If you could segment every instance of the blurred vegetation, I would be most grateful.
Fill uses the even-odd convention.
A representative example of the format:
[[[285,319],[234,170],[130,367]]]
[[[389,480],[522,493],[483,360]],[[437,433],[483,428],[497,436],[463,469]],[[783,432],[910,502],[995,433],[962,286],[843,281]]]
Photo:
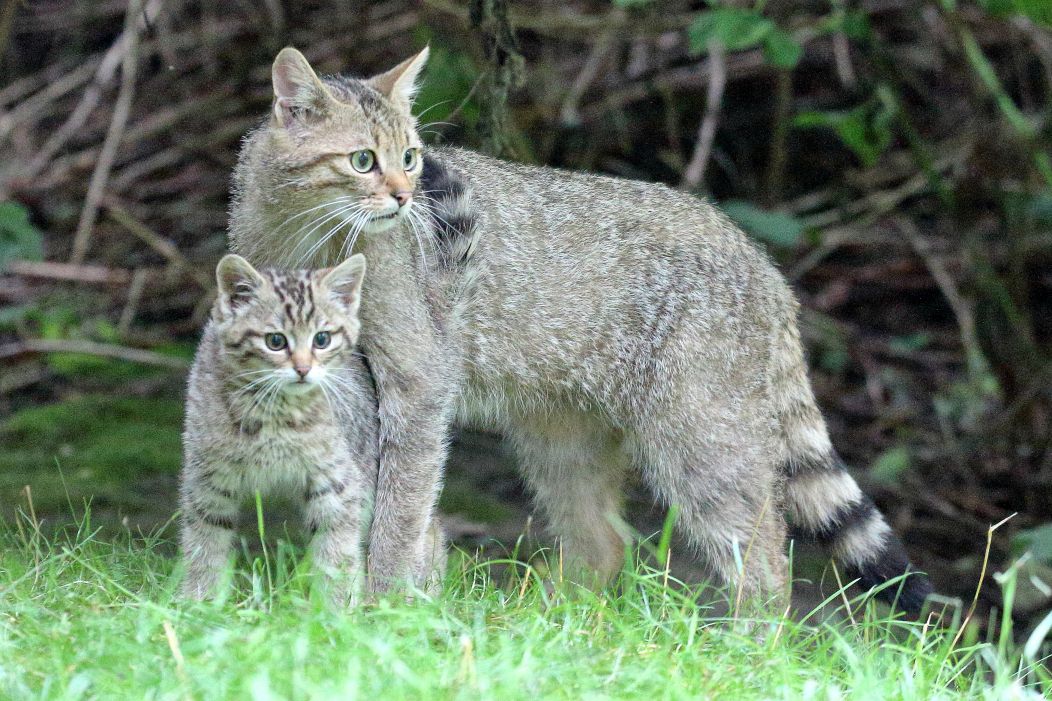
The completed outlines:
[[[1029,550],[1032,563],[1052,567],[1052,132],[1052,6],[1044,0],[770,0],[766,2],[622,0],[517,2],[441,0],[340,3],[245,2],[219,8],[191,0],[120,1],[55,0],[47,3],[9,3],[13,21],[0,27],[0,333],[0,412],[7,412],[0,435],[0,497],[10,509],[25,483],[57,509],[69,494],[108,501],[120,513],[171,515],[177,457],[181,374],[211,299],[210,269],[223,251],[228,182],[240,139],[268,110],[270,61],[280,46],[295,44],[324,72],[377,73],[430,42],[433,54],[417,104],[426,141],[481,148],[525,161],[664,182],[715,200],[772,254],[799,293],[815,386],[840,450],[945,593],[968,595],[977,578],[988,525],[1018,513],[992,536],[996,567]],[[496,469],[479,470],[477,444],[468,442],[454,463],[444,505],[489,534],[514,532],[498,522],[522,516],[522,491]],[[1028,607],[1048,607],[1039,572]]]

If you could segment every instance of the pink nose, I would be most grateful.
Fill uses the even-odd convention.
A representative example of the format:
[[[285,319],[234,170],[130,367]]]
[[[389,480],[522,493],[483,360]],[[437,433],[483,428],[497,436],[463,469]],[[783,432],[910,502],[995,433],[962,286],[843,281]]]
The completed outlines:
[[[293,367],[294,369],[301,379],[305,378],[307,374],[309,374],[310,370],[310,366],[302,366],[298,365]]]
[[[401,190],[394,193],[393,192],[393,196],[396,200],[400,208],[401,207],[408,203],[412,196],[411,191]]]

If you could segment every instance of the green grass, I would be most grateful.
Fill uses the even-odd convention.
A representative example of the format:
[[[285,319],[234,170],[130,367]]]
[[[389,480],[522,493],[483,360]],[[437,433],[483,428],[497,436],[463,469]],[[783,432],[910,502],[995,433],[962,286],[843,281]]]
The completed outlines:
[[[69,513],[68,504],[94,500],[95,511],[118,509],[124,514],[138,514],[163,509],[163,515],[151,520],[166,520],[171,511],[171,504],[158,504],[150,486],[155,479],[174,480],[181,463],[181,430],[183,410],[181,398],[112,397],[101,395],[83,395],[50,404],[25,408],[0,422],[0,515],[11,519],[14,505],[22,502],[24,485],[31,485],[37,511],[41,514]]]
[[[0,524],[0,699],[531,699],[968,699],[1038,698],[1052,690],[1047,668],[1036,666],[1007,639],[974,643],[974,629],[955,642],[955,625],[947,628],[886,619],[872,605],[856,606],[851,622],[794,621],[769,613],[732,619],[716,617],[689,589],[666,582],[666,573],[639,565],[624,576],[620,594],[550,593],[528,568],[499,585],[489,577],[490,568],[465,557],[454,561],[444,593],[434,598],[419,596],[413,603],[385,599],[350,611],[332,611],[310,594],[309,577],[288,546],[269,548],[235,572],[235,587],[225,602],[187,603],[174,596],[179,575],[170,544],[159,538],[125,536],[104,541],[87,533],[87,521],[46,538],[25,518]]]

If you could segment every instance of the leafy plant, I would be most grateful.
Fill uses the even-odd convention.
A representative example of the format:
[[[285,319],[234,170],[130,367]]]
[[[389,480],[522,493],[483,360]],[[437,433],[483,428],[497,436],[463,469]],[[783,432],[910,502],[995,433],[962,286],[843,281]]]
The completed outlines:
[[[690,50],[695,56],[705,53],[713,41],[718,41],[729,51],[743,50],[762,46],[765,57],[770,64],[782,68],[793,68],[799,62],[803,51],[802,47],[789,32],[779,28],[771,19],[763,16],[759,10],[731,7],[717,7],[709,11],[699,14],[687,30]]]
[[[751,235],[757,239],[779,247],[790,248],[797,246],[800,242],[805,229],[804,224],[798,219],[789,214],[762,209],[754,204],[743,200],[730,200],[720,204],[723,211]]]
[[[1052,565],[1052,522],[1031,529],[1020,531],[1013,537],[1011,544],[1012,552],[1017,555],[1029,551],[1032,557],[1045,564]]]
[[[28,212],[23,206],[15,202],[0,202],[0,267],[11,261],[20,259],[38,261],[43,259],[43,241],[41,232],[30,222]]]
[[[1052,27],[1052,4],[1047,0],[979,0],[978,4],[990,14],[1001,17],[1013,15],[1023,15],[1038,23]]]
[[[876,458],[870,467],[868,475],[875,481],[886,484],[894,484],[899,482],[901,475],[908,470],[912,462],[912,454],[907,446],[895,446],[885,451]]]
[[[880,85],[873,98],[848,111],[809,111],[799,114],[793,121],[794,126],[800,128],[832,129],[840,139],[867,168],[873,166],[881,155],[891,146],[894,136],[892,126],[897,115],[897,104],[888,86]]]

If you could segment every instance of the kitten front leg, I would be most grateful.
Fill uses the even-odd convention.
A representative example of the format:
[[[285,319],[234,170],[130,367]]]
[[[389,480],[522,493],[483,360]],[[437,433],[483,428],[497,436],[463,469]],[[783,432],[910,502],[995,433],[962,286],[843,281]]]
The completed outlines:
[[[181,545],[186,572],[181,588],[182,596],[199,601],[215,594],[224,572],[229,566],[232,558],[237,514],[237,503],[231,498],[217,494],[213,495],[186,490],[182,499]]]
[[[314,480],[309,484],[305,494],[307,524],[313,535],[310,547],[314,566],[320,573],[329,597],[334,603],[353,605],[364,580],[363,565],[363,545],[366,534],[362,516],[363,508],[363,491],[352,468],[344,467]]]

